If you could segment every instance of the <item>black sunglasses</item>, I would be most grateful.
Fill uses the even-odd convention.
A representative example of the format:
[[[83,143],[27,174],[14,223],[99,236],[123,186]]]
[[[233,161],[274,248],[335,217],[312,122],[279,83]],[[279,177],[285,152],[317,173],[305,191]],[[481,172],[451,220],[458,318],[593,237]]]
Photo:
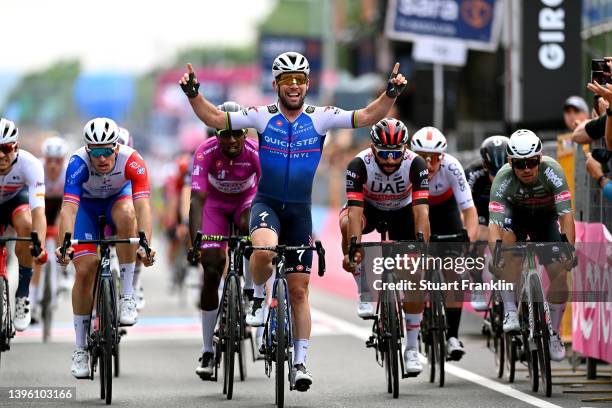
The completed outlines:
[[[526,169],[530,169],[534,168],[540,164],[540,158],[538,157],[533,157],[535,158],[519,159],[512,159],[511,164],[513,169],[518,169],[522,170]]]
[[[247,133],[246,129],[241,129],[235,130],[223,129],[225,130],[221,130],[217,131],[217,135],[222,138],[228,138],[232,136],[236,138],[239,138],[243,136]]]

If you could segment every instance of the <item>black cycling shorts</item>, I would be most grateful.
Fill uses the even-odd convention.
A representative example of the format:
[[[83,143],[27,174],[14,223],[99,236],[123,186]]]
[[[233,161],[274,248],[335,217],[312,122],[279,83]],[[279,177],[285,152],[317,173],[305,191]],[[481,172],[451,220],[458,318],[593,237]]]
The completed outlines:
[[[284,203],[270,198],[255,196],[251,206],[249,231],[251,235],[256,229],[265,228],[273,230],[278,235],[278,243],[290,246],[312,245],[312,226],[311,205],[299,203]],[[312,264],[312,251],[305,251],[301,252],[290,252],[286,254],[285,273],[310,273]]]
[[[47,197],[45,199],[45,213],[47,225],[56,225],[57,218],[61,209],[63,201],[63,197],[55,197],[51,198]]]
[[[364,201],[363,214],[363,234],[367,234],[375,230],[381,232],[381,226],[383,222],[387,224],[387,238],[391,240],[416,240],[414,218],[411,204],[396,210],[381,210],[375,207],[367,201]],[[340,219],[348,214],[348,208],[346,202],[340,213]]]

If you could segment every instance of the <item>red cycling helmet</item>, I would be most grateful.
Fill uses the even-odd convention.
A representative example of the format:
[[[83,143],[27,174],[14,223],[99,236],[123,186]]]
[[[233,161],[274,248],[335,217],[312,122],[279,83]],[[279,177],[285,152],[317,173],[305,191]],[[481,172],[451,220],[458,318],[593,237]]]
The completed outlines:
[[[384,118],[374,125],[371,128],[370,134],[372,142],[376,147],[381,148],[395,149],[404,146],[408,141],[409,136],[406,126],[399,120],[392,118]]]

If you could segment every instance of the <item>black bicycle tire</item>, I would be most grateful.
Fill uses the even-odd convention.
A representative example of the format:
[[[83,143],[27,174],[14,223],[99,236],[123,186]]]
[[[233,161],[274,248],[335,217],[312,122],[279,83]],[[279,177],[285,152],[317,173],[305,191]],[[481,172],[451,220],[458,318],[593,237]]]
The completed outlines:
[[[239,297],[237,318],[240,326],[240,329],[238,345],[238,351],[239,373],[241,381],[245,381],[247,374],[247,369],[244,342],[247,338],[246,331],[246,325],[245,318],[243,310],[244,302],[244,296],[242,293]],[[237,287],[240,289],[240,286]]]
[[[377,328],[381,346],[382,346],[382,356],[385,372],[385,376],[387,389],[387,393],[392,394],[393,392],[393,382],[392,369],[389,347],[390,340],[385,334],[387,317],[389,313],[388,310],[388,303],[386,299],[386,293],[381,295],[383,298],[380,307],[379,323]]]
[[[503,311],[503,307],[501,302],[497,303],[493,303],[490,315],[491,328],[494,348],[495,352],[495,359],[497,371],[497,378],[501,379],[504,373],[506,354],[506,340],[502,329]]]
[[[226,330],[227,334],[227,346],[225,351],[227,354],[227,366],[223,368],[227,370],[227,377],[228,381],[227,386],[227,399],[231,401],[233,394],[234,374],[235,362],[236,346],[238,339],[237,333],[239,333],[238,307],[239,297],[237,281],[234,275],[233,276],[228,277],[228,295],[229,293],[227,320]]]
[[[284,402],[285,374],[284,372],[285,362],[286,345],[285,323],[287,307],[286,300],[287,299],[286,292],[285,282],[282,278],[277,280],[276,295],[277,304],[275,317],[276,319],[276,333],[275,337],[276,343],[276,352],[275,361],[276,365],[275,369],[276,399],[276,403],[279,408],[284,408]]]
[[[53,314],[51,302],[52,297],[51,288],[51,262],[47,262],[44,267],[43,296],[41,304],[41,312],[43,341],[44,343],[48,342],[51,333],[52,319]]]
[[[113,375],[112,371],[114,338],[113,337],[113,325],[114,319],[113,314],[111,291],[109,280],[104,279],[102,282],[102,290],[101,294],[102,304],[102,310],[100,326],[101,332],[103,339],[103,346],[102,355],[103,359],[106,389],[106,404],[110,405],[112,401],[112,381]]]
[[[544,305],[542,295],[542,288],[538,277],[531,282],[532,299],[535,299],[534,306],[534,321],[535,331],[537,334],[536,339],[536,348],[537,348],[540,379],[544,386],[544,392],[547,398],[552,395],[552,381],[551,366],[549,344],[550,338],[546,322]],[[537,295],[537,299],[533,297]]]
[[[433,329],[434,325],[433,324],[432,298],[430,295],[430,300],[429,305],[426,305],[424,312],[424,319],[423,319],[425,328],[424,333],[424,340],[429,369],[429,382],[434,384],[435,380],[436,370],[434,347],[435,347]]]
[[[7,291],[7,287],[5,279],[2,277],[0,277],[0,333],[0,365],[1,363],[1,357],[4,347],[6,341],[8,341],[9,334],[7,329],[8,325],[8,319],[9,313],[5,313],[5,299],[7,299],[6,303],[8,306]],[[5,321],[5,316],[6,318],[7,321]]]
[[[387,328],[390,334],[388,343],[389,349],[390,363],[392,378],[393,398],[397,399],[399,395],[399,382],[398,339],[397,302],[393,293],[389,293],[386,299],[389,304],[387,319]],[[401,343],[399,349],[401,353]]]
[[[114,377],[118,378],[120,374],[120,343],[116,343],[114,348],[113,351],[113,357]]]
[[[438,379],[439,387],[444,387],[445,381],[446,342],[446,322],[443,299],[440,293],[436,291],[434,294],[434,311],[435,325],[436,329],[434,335],[436,340],[435,343],[436,348],[434,351],[438,365]]]
[[[505,334],[506,350],[506,362],[508,370],[507,371],[507,379],[509,383],[513,383],[515,379],[516,365],[518,359],[518,355],[517,345],[515,340],[513,336],[509,334]]]
[[[539,381],[538,362],[537,351],[532,351],[530,350],[528,334],[529,330],[528,317],[528,307],[527,302],[521,302],[521,306],[522,310],[520,315],[521,317],[521,329],[523,345],[527,364],[531,388],[533,392],[537,392],[539,387]]]

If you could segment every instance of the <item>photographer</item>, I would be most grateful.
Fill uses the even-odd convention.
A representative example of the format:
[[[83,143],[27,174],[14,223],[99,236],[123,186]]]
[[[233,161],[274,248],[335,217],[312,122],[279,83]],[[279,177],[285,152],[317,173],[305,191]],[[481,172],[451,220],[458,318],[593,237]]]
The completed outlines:
[[[588,144],[593,142],[606,136],[606,146],[612,146],[612,128],[607,130],[607,116],[612,115],[612,112],[609,107],[612,100],[612,90],[609,86],[612,82],[612,57],[608,57],[598,60],[592,60],[591,82],[586,87],[595,94],[594,117],[592,120],[583,122],[576,127],[573,132],[573,141],[580,144]],[[604,106],[606,115],[604,113]]]
[[[576,127],[589,119],[589,109],[587,104],[582,97],[578,96],[570,96],[565,102],[563,108],[563,115],[565,124],[568,129],[572,131],[576,129]]]

